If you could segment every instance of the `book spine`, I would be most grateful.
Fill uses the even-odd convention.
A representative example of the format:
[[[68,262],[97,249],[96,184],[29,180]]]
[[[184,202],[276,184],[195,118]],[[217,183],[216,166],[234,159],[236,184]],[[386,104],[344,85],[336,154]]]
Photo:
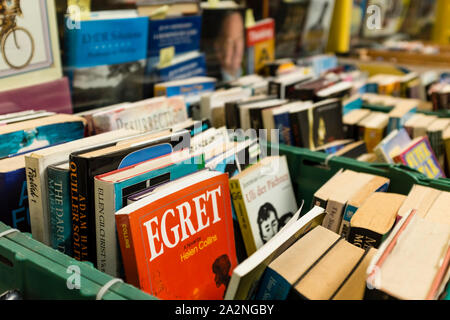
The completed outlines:
[[[274,118],[275,128],[279,130],[279,138],[280,143],[288,145],[292,145],[293,144],[293,140],[291,126],[288,112],[283,114],[274,116]]]
[[[327,213],[324,219],[322,226],[336,233],[340,232],[339,231],[339,228],[341,224],[343,209],[345,205],[337,201],[332,200],[328,200],[326,208]]]
[[[339,234],[346,239],[348,239],[348,237],[350,229],[350,223],[351,219],[354,214],[358,209],[358,208],[352,205],[348,204],[345,209],[341,224],[339,231]]]
[[[272,95],[277,97],[280,99],[284,99],[283,95],[282,94],[282,87],[281,83],[273,82],[269,82],[268,92],[271,97]]]
[[[139,274],[138,271],[136,255],[132,236],[131,231],[130,221],[128,215],[116,215],[115,218],[116,220],[117,230],[121,252],[123,266],[124,266],[126,282],[138,288],[140,288]]]
[[[73,257],[79,261],[88,261],[95,263],[89,254],[91,250],[90,248],[89,235],[88,235],[90,226],[89,226],[87,214],[87,203],[86,199],[88,190],[88,185],[87,181],[88,177],[87,166],[87,160],[71,155],[70,158],[70,179],[71,201],[72,238],[73,252]]]
[[[348,241],[352,244],[365,250],[372,247],[374,248],[378,248],[383,240],[383,236],[373,231],[363,228],[354,227],[350,227],[350,233],[349,231]]]
[[[120,268],[117,243],[115,219],[115,195],[114,184],[103,181],[98,179],[94,179],[95,214],[96,236],[97,262],[97,268],[101,271],[118,278],[120,274]]]
[[[312,203],[312,207],[317,206],[322,208],[325,209],[327,208],[327,199],[322,199],[314,195]]]
[[[293,140],[294,145],[298,147],[302,147],[302,141],[300,127],[298,120],[297,114],[294,113],[289,115],[290,117],[290,123],[292,132]]]
[[[291,284],[285,279],[275,271],[268,267],[265,271],[262,277],[258,290],[256,294],[255,300],[285,300],[287,299],[292,288]]]
[[[45,173],[41,166],[38,158],[26,156],[25,158],[26,172],[27,187],[30,216],[30,220],[33,238],[47,245],[51,245],[50,240],[50,229],[47,199],[45,177]]]
[[[59,170],[50,166],[47,170],[48,180],[48,196],[51,231],[51,235],[50,235],[52,247],[57,250],[70,256],[72,256],[72,242],[71,232],[72,230],[70,206],[70,192],[69,171],[63,170]]]
[[[234,180],[230,180],[229,182],[231,194],[233,201],[234,206],[239,223],[248,256],[252,254],[257,250],[254,238],[253,237],[248,216],[239,181]]]

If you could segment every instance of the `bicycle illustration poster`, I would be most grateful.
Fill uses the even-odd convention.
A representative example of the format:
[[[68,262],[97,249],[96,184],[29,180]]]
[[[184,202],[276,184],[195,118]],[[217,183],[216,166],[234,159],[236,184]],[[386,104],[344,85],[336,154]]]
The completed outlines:
[[[0,78],[6,77],[38,70],[49,67],[53,64],[52,52],[46,0],[0,0]]]

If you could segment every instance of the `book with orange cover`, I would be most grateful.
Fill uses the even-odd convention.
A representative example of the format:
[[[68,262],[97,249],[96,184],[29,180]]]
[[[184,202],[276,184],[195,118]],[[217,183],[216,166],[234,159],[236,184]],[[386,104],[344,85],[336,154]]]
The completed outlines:
[[[228,175],[217,172],[204,170],[159,187],[148,196],[116,212],[116,223],[125,272],[127,282],[158,298],[171,300],[222,299],[231,277],[231,273],[237,265],[234,240],[230,194],[228,184]]]

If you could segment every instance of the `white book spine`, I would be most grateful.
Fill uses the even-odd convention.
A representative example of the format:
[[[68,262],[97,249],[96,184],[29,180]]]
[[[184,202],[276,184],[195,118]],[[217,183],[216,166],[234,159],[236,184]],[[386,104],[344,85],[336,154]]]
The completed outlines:
[[[114,183],[109,183],[98,179],[94,179],[95,211],[96,237],[97,259],[97,268],[101,271],[115,277],[119,277],[120,271],[119,254],[118,241],[116,233],[115,212],[115,198]]]
[[[50,245],[50,224],[48,212],[48,201],[46,183],[46,172],[41,158],[30,156],[25,156],[26,169],[27,189],[29,205],[30,222],[33,239],[41,242],[47,245]]]

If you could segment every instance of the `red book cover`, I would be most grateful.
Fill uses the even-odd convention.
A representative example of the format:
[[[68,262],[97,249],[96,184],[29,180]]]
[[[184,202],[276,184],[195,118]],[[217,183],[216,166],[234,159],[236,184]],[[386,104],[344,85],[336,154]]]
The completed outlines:
[[[178,185],[176,192],[171,193],[165,189],[156,192],[166,193],[153,201],[145,198],[116,212],[116,223],[127,282],[160,299],[174,300],[223,299],[232,271],[237,265],[234,238],[230,194],[228,184],[228,176],[224,174],[208,172],[212,174],[200,181],[182,186]],[[171,183],[173,185],[187,180],[190,176]]]
[[[401,151],[393,160],[397,163],[401,163],[411,168],[416,169],[425,175],[429,178],[433,179],[443,177],[445,177],[444,172],[441,167],[432,149],[429,141],[427,136],[423,136],[415,139],[410,143],[408,147]]]
[[[275,23],[272,17],[258,22],[253,26],[246,28],[246,37],[247,59],[247,73],[250,74],[257,73],[264,67],[266,63],[274,61],[275,57]]]

